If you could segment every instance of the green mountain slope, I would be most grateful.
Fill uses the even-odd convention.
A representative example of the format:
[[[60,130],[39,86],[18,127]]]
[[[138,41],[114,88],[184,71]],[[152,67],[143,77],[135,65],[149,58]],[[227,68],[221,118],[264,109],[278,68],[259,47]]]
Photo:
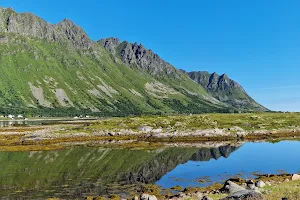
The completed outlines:
[[[156,54],[141,45],[133,44],[126,42],[121,43],[116,39],[106,39],[95,42],[90,39],[83,29],[67,19],[55,25],[50,24],[38,17],[30,13],[17,13],[11,8],[6,9],[0,8],[0,105],[1,113],[20,112],[35,115],[71,115],[86,114],[107,116],[113,115],[176,113],[228,112],[237,109],[216,99],[203,87],[190,79],[189,76],[164,61]]]

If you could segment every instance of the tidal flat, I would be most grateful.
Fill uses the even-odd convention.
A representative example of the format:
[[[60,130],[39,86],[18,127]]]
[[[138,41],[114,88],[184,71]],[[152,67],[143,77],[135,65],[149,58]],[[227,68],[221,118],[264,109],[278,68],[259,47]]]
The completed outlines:
[[[37,150],[61,148],[71,145],[101,145],[109,147],[134,148],[153,148],[166,145],[181,146],[206,142],[223,142],[227,143],[255,141],[298,140],[300,137],[300,113],[250,113],[248,114],[214,114],[192,115],[164,116],[149,116],[101,119],[97,120],[84,120],[76,121],[72,120],[60,121],[44,121],[40,124],[29,125],[30,123],[19,126],[0,127],[0,149],[9,150]]]

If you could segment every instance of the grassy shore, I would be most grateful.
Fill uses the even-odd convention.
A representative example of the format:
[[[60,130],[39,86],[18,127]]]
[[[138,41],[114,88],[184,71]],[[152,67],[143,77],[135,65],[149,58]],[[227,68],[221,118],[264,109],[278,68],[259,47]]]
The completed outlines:
[[[284,197],[285,197],[289,200],[299,200],[300,196],[300,181],[288,181],[290,182],[285,182],[275,183],[274,185],[270,186],[265,186],[263,190],[263,196],[265,199],[266,200],[280,200]],[[207,196],[211,197],[214,200],[218,200],[226,197],[228,195],[224,194],[212,194]]]
[[[134,148],[155,147],[171,143],[189,143],[213,141],[223,142],[228,141],[232,142],[265,140],[274,141],[288,139],[293,139],[295,140],[300,138],[300,113],[250,113],[248,114],[213,114],[193,115],[163,116],[152,116],[113,118],[98,120],[94,120],[55,122],[50,125],[10,127],[0,128],[0,149],[8,150],[8,146],[13,146],[12,150],[26,150],[26,147],[32,151],[36,146],[39,151],[44,145],[46,149],[62,148],[66,145],[83,143],[92,145],[98,142],[110,147]]]

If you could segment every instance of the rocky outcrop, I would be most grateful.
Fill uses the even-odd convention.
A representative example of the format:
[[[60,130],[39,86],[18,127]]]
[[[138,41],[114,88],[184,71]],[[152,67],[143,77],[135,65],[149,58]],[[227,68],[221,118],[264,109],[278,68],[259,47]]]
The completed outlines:
[[[121,44],[119,39],[117,38],[112,37],[110,38],[102,39],[97,42],[99,44],[105,48],[106,49],[113,54],[116,54],[116,48]]]
[[[82,48],[86,48],[88,49],[95,45],[95,44],[89,37],[85,31],[80,27],[74,24],[75,23],[68,19],[66,19],[54,26],[58,33],[64,38],[70,41],[77,46]]]
[[[94,43],[88,36],[84,30],[80,27],[76,25],[70,20],[66,19],[56,25],[51,24],[47,22],[41,18],[31,13],[19,13],[15,12],[12,8],[0,8],[0,32],[14,33],[16,34],[34,37],[36,38],[55,41],[64,42],[69,41],[73,43],[77,47],[84,48],[88,48],[93,47]]]
[[[262,111],[266,111],[268,110],[253,100],[246,92],[242,86],[233,80],[229,78],[226,74],[220,75],[216,73],[211,74],[205,71],[193,72],[185,72],[191,79],[198,83],[205,88],[217,99],[222,102],[226,103],[236,108],[240,108],[257,110]]]
[[[142,200],[157,200],[157,197],[155,195],[143,194],[142,194],[140,198]]]
[[[223,200],[262,200],[264,199],[261,193],[259,193],[253,190],[242,190],[237,192],[236,192],[231,195],[227,197],[222,199]]]
[[[250,179],[247,183],[247,188],[249,189],[246,189],[243,187],[235,183],[230,180],[229,180],[225,182],[224,186],[220,191],[223,193],[229,193],[229,196],[221,200],[262,200],[264,199],[260,191],[255,186],[253,181],[251,180]],[[251,188],[251,186],[252,184],[253,188]]]
[[[110,52],[120,57],[123,62],[124,63],[131,66],[137,67],[142,70],[148,72],[153,75],[160,76],[164,76],[164,75],[176,77],[178,78],[180,73],[175,67],[165,61],[158,55],[151,50],[146,48],[141,44],[134,43],[134,44],[125,41],[121,43],[119,39],[115,38],[109,38],[105,39],[98,40],[98,43]]]

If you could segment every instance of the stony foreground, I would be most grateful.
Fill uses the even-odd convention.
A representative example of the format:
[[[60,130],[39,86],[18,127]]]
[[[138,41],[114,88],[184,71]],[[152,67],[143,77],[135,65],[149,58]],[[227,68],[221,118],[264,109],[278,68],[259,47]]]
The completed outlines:
[[[159,194],[144,193],[140,195],[136,195],[128,200],[156,200],[160,199],[173,200],[277,200],[275,199],[284,200],[296,200],[300,198],[300,175],[296,174],[291,175],[285,174],[283,175],[264,175],[255,180],[250,180],[246,181],[241,179],[231,179],[226,181],[222,188],[214,190],[201,192],[194,188],[185,189],[175,195],[171,196]],[[93,200],[102,199],[108,199],[103,197],[89,197],[87,198]],[[121,199],[118,195],[113,195],[110,199]],[[259,179],[267,180],[265,182]],[[240,182],[238,184],[234,182]]]

